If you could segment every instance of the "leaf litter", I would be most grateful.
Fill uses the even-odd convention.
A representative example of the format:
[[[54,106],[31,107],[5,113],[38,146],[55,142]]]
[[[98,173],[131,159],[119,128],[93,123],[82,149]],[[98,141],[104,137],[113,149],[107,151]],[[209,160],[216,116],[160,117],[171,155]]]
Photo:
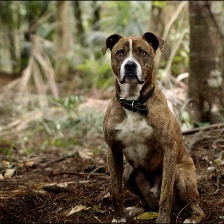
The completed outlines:
[[[71,142],[65,143],[59,138],[62,134],[64,140],[70,133],[65,131],[63,134],[60,129],[57,139],[51,143],[43,144],[48,136],[41,131],[28,141],[26,141],[26,147],[19,143],[21,139],[20,135],[10,132],[5,133],[6,128],[2,134],[7,137],[5,143],[0,145],[0,149],[3,153],[8,143],[8,146],[13,154],[0,154],[0,223],[110,223],[113,216],[113,210],[110,193],[110,178],[107,165],[106,146],[104,142],[101,130],[95,134],[92,121],[94,121],[94,125],[102,126],[102,120],[91,120],[87,119],[79,118],[83,119],[78,127],[74,122],[74,138],[77,143]],[[183,133],[185,143],[191,150],[190,152],[197,168],[198,186],[201,200],[200,205],[205,212],[205,219],[202,223],[224,223],[224,175],[223,168],[224,135],[223,133],[224,125],[219,126],[203,129],[188,133]],[[137,219],[128,218],[128,223],[153,223],[157,215],[157,211],[149,211],[144,213]],[[128,207],[138,204],[139,200],[124,187],[123,197],[125,206]],[[184,210],[177,214],[171,213],[171,219],[173,223],[180,223],[190,215]],[[54,138],[56,137],[51,135],[54,126],[45,120],[44,124],[50,137]],[[18,129],[26,135],[29,130],[28,125],[32,128],[36,127],[33,122],[25,124],[24,129]],[[25,156],[26,148],[32,148],[32,154]],[[9,178],[5,178],[6,169],[12,169]],[[12,144],[12,139],[18,139],[18,142]],[[91,128],[91,134],[84,134]],[[53,115],[49,115],[49,110],[48,114],[53,121]],[[59,127],[63,127],[63,122]],[[75,115],[72,119],[76,119]]]

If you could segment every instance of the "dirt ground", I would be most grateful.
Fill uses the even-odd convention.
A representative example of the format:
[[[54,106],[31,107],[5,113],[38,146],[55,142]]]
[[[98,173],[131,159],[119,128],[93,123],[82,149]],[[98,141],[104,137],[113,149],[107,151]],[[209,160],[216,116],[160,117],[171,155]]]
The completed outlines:
[[[110,178],[106,163],[106,152],[104,151],[95,156],[84,156],[76,151],[67,152],[55,150],[50,148],[42,152],[37,148],[32,156],[25,162],[18,162],[23,160],[23,158],[15,158],[16,174],[11,178],[0,181],[0,223],[57,223],[110,223],[113,215],[113,210],[109,194],[110,188]],[[223,127],[200,131],[190,134],[188,133],[184,135],[186,145],[191,148],[191,154],[196,164],[198,177],[198,185],[201,199],[200,204],[205,213],[205,220],[201,223],[205,224],[210,223],[215,224],[224,223],[224,189],[223,162],[223,158],[219,157],[223,150],[224,146],[224,140]],[[138,199],[124,188],[124,200],[125,206],[130,206],[138,203]],[[171,214],[172,223],[182,223],[185,218],[190,215],[184,210],[179,213]],[[128,219],[128,223],[153,223],[156,219],[144,220]],[[97,140],[97,144],[106,146],[102,138]],[[0,162],[8,159],[3,155]]]

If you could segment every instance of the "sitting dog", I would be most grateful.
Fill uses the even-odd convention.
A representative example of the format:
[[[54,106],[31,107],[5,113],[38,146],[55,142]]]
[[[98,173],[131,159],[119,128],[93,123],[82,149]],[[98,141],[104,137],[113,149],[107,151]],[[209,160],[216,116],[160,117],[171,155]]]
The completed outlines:
[[[199,194],[197,189],[196,172],[194,164],[183,143],[180,126],[168,107],[166,99],[156,82],[156,75],[154,69],[154,58],[157,48],[163,49],[164,41],[153,33],[147,32],[141,37],[123,37],[118,34],[114,34],[108,37],[102,50],[104,55],[108,47],[111,51],[111,63],[115,78],[115,92],[105,114],[104,123],[104,129],[105,141],[109,147],[108,154],[108,163],[112,184],[112,199],[114,210],[114,217],[112,222],[126,222],[126,214],[134,216],[141,212],[148,206],[152,209],[159,209],[159,214],[157,219],[157,223],[170,223],[170,218],[171,210],[181,210],[186,205],[190,208],[192,216],[184,221],[184,223],[199,223],[205,215],[199,205]],[[122,176],[125,185],[136,195],[142,200],[139,205],[125,209],[122,200]],[[127,161],[123,175],[123,154]]]

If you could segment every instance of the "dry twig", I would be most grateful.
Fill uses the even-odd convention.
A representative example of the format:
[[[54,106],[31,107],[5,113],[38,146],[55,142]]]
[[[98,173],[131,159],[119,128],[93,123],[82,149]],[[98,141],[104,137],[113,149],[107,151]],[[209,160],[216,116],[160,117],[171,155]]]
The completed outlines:
[[[182,135],[195,134],[193,133],[198,132],[202,130],[203,131],[211,129],[214,129],[224,127],[224,123],[220,123],[216,124],[210,125],[203,127],[195,128],[188,130],[182,132]]]
[[[63,161],[74,156],[78,151],[78,149],[76,150],[72,153],[68,155],[61,157],[55,160],[50,161],[46,163],[39,165],[42,167],[40,168],[45,168],[53,165],[54,163],[58,163]]]

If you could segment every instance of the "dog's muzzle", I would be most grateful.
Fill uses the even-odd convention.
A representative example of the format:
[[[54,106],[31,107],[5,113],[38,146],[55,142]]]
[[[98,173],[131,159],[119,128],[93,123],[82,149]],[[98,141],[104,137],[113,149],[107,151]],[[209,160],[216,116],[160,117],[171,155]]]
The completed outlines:
[[[140,79],[139,75],[138,74],[138,65],[133,61],[128,61],[124,66],[124,75],[119,81],[122,85],[123,83],[136,84],[142,84],[146,81]]]

